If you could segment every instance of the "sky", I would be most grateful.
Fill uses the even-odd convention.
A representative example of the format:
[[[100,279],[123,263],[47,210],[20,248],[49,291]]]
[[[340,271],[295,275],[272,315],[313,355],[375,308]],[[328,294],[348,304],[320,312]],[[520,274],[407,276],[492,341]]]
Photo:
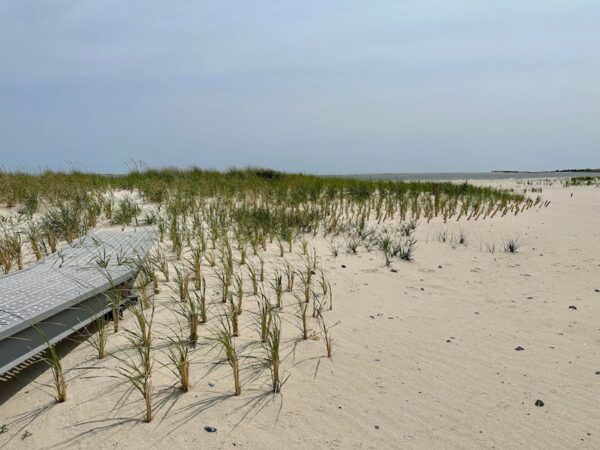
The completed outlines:
[[[7,169],[73,169],[106,172],[124,172],[136,160],[153,167],[170,166],[222,169],[251,166],[315,173],[440,172],[486,171],[504,169],[525,170],[600,167],[600,0],[389,0],[193,0],[0,0],[0,165]]]

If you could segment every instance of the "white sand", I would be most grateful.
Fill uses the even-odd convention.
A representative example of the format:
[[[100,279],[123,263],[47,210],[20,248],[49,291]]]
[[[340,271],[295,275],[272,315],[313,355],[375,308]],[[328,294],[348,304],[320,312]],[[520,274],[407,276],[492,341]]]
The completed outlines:
[[[231,397],[233,383],[229,366],[213,366],[217,354],[200,345],[192,369],[193,390],[183,395],[174,388],[171,373],[157,364],[154,380],[156,417],[151,424],[142,423],[143,404],[138,392],[131,392],[114,369],[120,364],[112,356],[98,362],[90,345],[80,343],[62,361],[69,371],[69,400],[61,405],[32,384],[16,389],[17,383],[1,384],[0,426],[6,424],[9,431],[0,435],[0,448],[251,448],[600,448],[600,358],[600,276],[600,188],[543,186],[543,199],[552,201],[550,207],[490,220],[419,223],[416,234],[418,242],[414,263],[394,262],[395,274],[386,268],[378,251],[331,257],[324,239],[315,240],[321,264],[333,284],[335,306],[325,317],[334,326],[334,357],[326,359],[323,340],[298,341],[297,321],[291,314],[285,318],[285,371],[291,375],[280,396],[268,394],[268,371],[254,376],[250,370],[244,371],[242,397]],[[433,236],[445,227],[450,235],[462,229],[467,236],[467,246],[438,242]],[[168,293],[165,289],[157,301],[157,322],[170,320]],[[238,346],[256,338],[248,311],[243,314],[244,327]],[[516,254],[502,252],[502,239],[519,236],[522,246]],[[125,338],[110,336],[109,353],[124,345]],[[44,370],[35,382],[48,384],[51,374]],[[487,253],[484,243],[496,242],[496,253]],[[286,296],[286,312],[294,311],[293,298]],[[206,424],[219,428],[215,434],[204,431]],[[247,309],[255,309],[254,300],[247,298]],[[538,398],[545,402],[543,408],[533,405]],[[276,248],[270,247],[269,254],[275,260]],[[21,439],[26,429],[32,436]],[[130,312],[125,323],[132,325]]]

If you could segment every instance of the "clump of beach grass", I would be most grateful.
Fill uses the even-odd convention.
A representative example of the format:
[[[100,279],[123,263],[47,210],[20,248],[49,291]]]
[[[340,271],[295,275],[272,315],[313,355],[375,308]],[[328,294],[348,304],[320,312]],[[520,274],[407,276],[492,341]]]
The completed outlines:
[[[128,353],[124,356],[113,354],[122,364],[118,369],[119,373],[142,395],[145,406],[145,419],[149,424],[152,420],[153,416],[152,402],[153,394],[152,380],[153,360],[152,328],[154,313],[154,309],[153,307],[148,317],[141,309],[137,310],[136,317],[137,329],[127,330],[127,337],[133,351],[133,357]]]
[[[180,327],[179,333],[171,330],[171,334],[167,336],[168,344],[167,354],[168,364],[162,364],[169,369],[178,380],[179,388],[182,392],[188,392],[190,387],[190,346],[196,344],[183,337],[183,331]]]
[[[282,388],[289,376],[284,379],[281,376],[281,356],[280,352],[282,331],[281,325],[281,321],[277,313],[274,312],[270,321],[269,327],[266,334],[266,338],[263,343],[263,347],[265,351],[265,361],[269,368],[271,376],[271,385],[273,394],[280,393]]]
[[[240,361],[239,356],[237,351],[233,334],[229,315],[225,315],[220,318],[220,325],[216,331],[213,340],[221,349],[224,354],[226,359],[232,370],[234,381],[234,395],[237,396],[241,395]]]
[[[512,253],[516,253],[521,246],[520,240],[517,238],[508,238],[504,241],[503,245],[505,253],[506,252]]]
[[[328,246],[331,254],[334,258],[338,257],[339,254],[340,246],[338,242],[332,239],[328,241]]]
[[[61,359],[54,345],[49,343],[44,358],[43,359],[51,369],[53,380],[53,384],[55,392],[55,398],[57,403],[61,403],[67,401],[67,383],[64,371],[62,366]]]
[[[296,295],[297,303],[297,310],[296,314],[300,322],[300,326],[302,334],[302,339],[307,340],[309,336],[308,331],[308,310],[309,304],[306,300],[301,297]]]
[[[112,221],[114,224],[125,225],[129,225],[135,218],[137,222],[137,215],[141,212],[141,208],[133,198],[127,196],[118,201],[116,208],[112,211]]]
[[[104,315],[99,315],[92,321],[93,331],[90,336],[89,342],[96,351],[98,359],[103,359],[106,355],[106,350],[108,339],[108,322]],[[92,313],[92,310],[89,311]]]
[[[266,342],[268,333],[272,319],[273,313],[275,307],[271,303],[268,297],[263,293],[261,293],[258,302],[258,325],[260,340],[262,343]]]
[[[282,307],[283,285],[283,274],[278,270],[276,270],[273,276],[273,281],[271,282],[271,286],[274,292],[275,292],[277,309]]]
[[[331,333],[331,329],[327,325],[323,316],[319,311],[318,317],[318,321],[321,327],[322,333],[324,338],[324,342],[326,347],[326,354],[327,358],[332,358],[333,339]]]

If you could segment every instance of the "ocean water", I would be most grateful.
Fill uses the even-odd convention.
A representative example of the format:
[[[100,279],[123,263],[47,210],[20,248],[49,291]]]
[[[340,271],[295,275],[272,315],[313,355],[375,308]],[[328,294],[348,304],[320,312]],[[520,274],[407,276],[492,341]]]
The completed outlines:
[[[600,176],[600,172],[470,172],[454,173],[451,172],[447,173],[392,173],[370,174],[357,174],[343,175],[352,178],[379,180],[429,181],[454,180],[485,180],[518,179],[541,178],[566,178],[586,176]]]

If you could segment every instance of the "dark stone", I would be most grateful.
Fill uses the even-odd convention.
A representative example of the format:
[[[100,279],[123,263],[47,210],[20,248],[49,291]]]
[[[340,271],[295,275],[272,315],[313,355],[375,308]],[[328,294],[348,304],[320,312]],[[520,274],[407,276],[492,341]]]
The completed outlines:
[[[397,270],[395,269],[391,269],[391,272],[396,273],[397,273]]]
[[[519,346],[518,346],[514,349],[517,351],[523,351],[524,349],[523,347]]]
[[[380,427],[378,425],[375,425],[374,427],[377,431]]]
[[[210,426],[206,426],[205,425],[204,430],[210,433],[218,432],[216,431],[218,430],[214,427]]]
[[[544,402],[542,400],[538,399],[537,401],[536,399],[535,406],[539,407],[543,407],[544,406]]]
[[[341,266],[342,268],[346,268],[346,265],[342,264]]]
[[[569,309],[576,310],[577,310],[577,307],[573,305],[571,305],[570,304]]]

